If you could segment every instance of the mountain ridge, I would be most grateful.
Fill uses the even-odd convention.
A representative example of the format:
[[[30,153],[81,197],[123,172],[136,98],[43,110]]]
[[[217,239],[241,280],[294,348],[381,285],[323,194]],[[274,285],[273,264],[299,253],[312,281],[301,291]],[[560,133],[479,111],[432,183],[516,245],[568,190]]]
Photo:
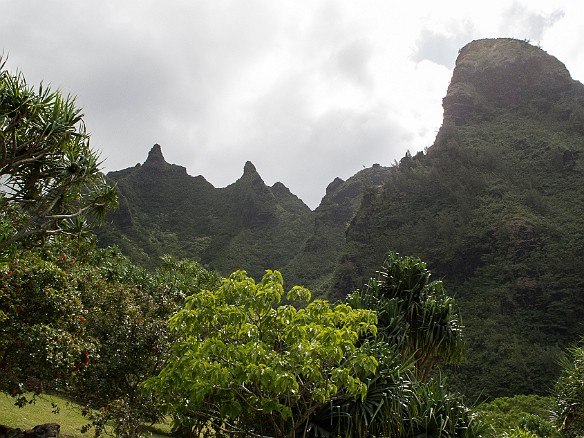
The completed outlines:
[[[120,190],[121,207],[102,243],[118,243],[137,259],[154,265],[163,250],[176,256],[195,258],[224,274],[241,267],[258,277],[264,269],[280,269],[291,284],[304,284],[319,295],[338,298],[362,286],[376,272],[388,250],[420,257],[460,303],[469,345],[469,363],[447,373],[457,387],[470,396],[492,397],[546,391],[558,374],[557,359],[563,348],[584,333],[580,316],[584,310],[584,281],[579,277],[584,268],[584,233],[581,219],[584,203],[584,86],[571,78],[562,62],[524,41],[502,38],[473,41],[461,49],[443,104],[444,120],[433,145],[413,156],[408,153],[394,167],[373,166],[344,181],[338,177],[330,183],[319,206],[313,211],[279,182],[268,188],[251,162],[246,162],[242,176],[230,186],[216,189],[202,177],[189,177],[183,167],[166,164],[158,147],[143,165],[108,174]]]

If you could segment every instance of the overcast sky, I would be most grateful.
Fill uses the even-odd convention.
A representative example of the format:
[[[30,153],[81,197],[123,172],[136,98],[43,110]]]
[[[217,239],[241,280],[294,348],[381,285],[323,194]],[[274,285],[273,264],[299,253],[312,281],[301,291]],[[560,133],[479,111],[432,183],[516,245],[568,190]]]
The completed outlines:
[[[371,164],[391,165],[409,150],[414,153],[432,144],[442,121],[442,103],[459,48],[476,38],[511,37],[533,41],[565,64],[575,80],[584,81],[584,2],[578,0],[522,1],[496,0],[486,1],[295,0],[0,0],[0,51],[7,55],[9,70],[20,69],[32,85],[42,81],[75,96],[83,110],[94,148],[101,151],[105,171],[127,168],[145,160],[153,144],[160,144],[167,162],[185,166],[190,176],[202,175],[216,187],[224,187],[241,177],[246,160],[252,161],[267,185],[280,181],[312,208],[318,206],[327,186],[336,176],[346,179]]]

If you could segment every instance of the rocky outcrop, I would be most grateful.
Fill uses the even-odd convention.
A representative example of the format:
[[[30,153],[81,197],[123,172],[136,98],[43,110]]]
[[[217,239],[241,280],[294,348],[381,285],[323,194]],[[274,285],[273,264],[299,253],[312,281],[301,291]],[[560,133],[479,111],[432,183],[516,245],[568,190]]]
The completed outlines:
[[[19,428],[12,428],[4,425],[0,425],[0,438],[58,438],[60,431],[60,425],[55,423],[45,423],[47,424],[38,425],[31,429],[28,429],[24,431]]]
[[[567,110],[557,106],[563,99],[573,93],[575,84],[564,64],[540,48],[523,41],[505,38],[479,40],[469,43],[460,50],[449,88],[443,100],[444,114],[444,123],[463,124],[476,119],[487,118],[494,112],[505,110],[519,110],[539,113],[553,111],[561,112]]]

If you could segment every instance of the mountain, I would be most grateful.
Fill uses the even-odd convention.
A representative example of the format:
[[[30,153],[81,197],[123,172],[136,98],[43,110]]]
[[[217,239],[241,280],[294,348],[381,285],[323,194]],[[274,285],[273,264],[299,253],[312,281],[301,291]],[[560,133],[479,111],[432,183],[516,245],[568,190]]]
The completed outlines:
[[[375,164],[371,167],[363,169],[345,181],[339,178],[330,183],[321,202],[314,212],[314,223],[311,234],[302,249],[286,268],[290,277],[300,284],[306,285],[314,292],[318,293],[321,297],[327,295],[335,299],[335,294],[329,289],[333,274],[337,266],[338,259],[345,247],[345,236],[346,230],[362,202],[363,197],[369,192],[377,190],[391,176],[392,168]]]
[[[447,93],[443,100],[444,120],[434,144],[424,153],[404,157],[381,188],[367,194],[347,230],[345,246],[333,277],[333,290],[348,291],[360,287],[372,275],[388,250],[419,257],[427,263],[434,276],[443,280],[448,291],[456,296],[461,307],[469,348],[468,363],[449,373],[451,381],[464,393],[488,397],[548,391],[557,375],[557,358],[563,348],[583,335],[584,293],[584,224],[581,217],[584,207],[584,86],[571,78],[564,64],[537,47],[514,39],[487,39],[472,42],[461,49]]]
[[[451,384],[469,396],[491,397],[548,391],[558,375],[557,360],[563,349],[584,334],[584,256],[584,161],[584,85],[572,79],[565,65],[542,49],[514,39],[486,39],[471,42],[461,49],[443,105],[445,118],[433,145],[413,156],[408,154],[392,167],[373,166],[344,181],[337,178],[330,184],[319,207],[313,212],[281,183],[267,187],[251,162],[246,163],[242,177],[226,188],[215,188],[201,176],[189,177],[185,168],[165,162],[160,146],[154,145],[143,165],[107,174],[118,187],[121,207],[111,216],[111,225],[99,231],[100,245],[116,244],[135,261],[153,267],[163,254],[196,259],[225,274],[241,267],[258,279],[266,268],[281,269],[288,284],[304,284],[319,295],[337,299],[364,285],[381,264],[388,250],[420,257],[460,304],[468,343],[468,362],[457,369],[447,371]]]
[[[158,266],[163,255],[195,259],[225,275],[237,269],[243,269],[256,278],[260,279],[266,269],[280,269],[289,285],[303,284],[322,296],[328,288],[336,263],[345,241],[345,230],[360,204],[364,192],[375,188],[387,180],[391,169],[377,164],[361,171],[346,181],[338,178],[330,184],[320,206],[313,212],[281,183],[277,182],[271,187],[266,186],[253,164],[249,161],[245,164],[242,177],[226,188],[215,188],[201,176],[193,177],[188,175],[184,167],[167,163],[163,156],[160,145],[156,144],[151,149],[145,162],[132,168],[108,173],[107,178],[118,187],[119,207],[110,217],[109,225],[96,230],[100,246],[116,245],[138,264],[151,267]]]
[[[107,174],[108,179],[117,186],[121,207],[111,216],[111,224],[97,231],[100,245],[116,244],[135,261],[146,266],[156,266],[163,255],[170,254],[176,257],[196,259],[218,271],[227,274],[237,269],[246,269],[250,275],[260,278],[265,269],[275,269],[285,265],[298,253],[309,236],[312,224],[312,211],[280,182],[270,187],[266,185],[251,162],[246,162],[242,177],[226,188],[216,188],[201,176],[193,177],[188,175],[184,167],[166,163],[159,145],[154,145],[143,165]]]

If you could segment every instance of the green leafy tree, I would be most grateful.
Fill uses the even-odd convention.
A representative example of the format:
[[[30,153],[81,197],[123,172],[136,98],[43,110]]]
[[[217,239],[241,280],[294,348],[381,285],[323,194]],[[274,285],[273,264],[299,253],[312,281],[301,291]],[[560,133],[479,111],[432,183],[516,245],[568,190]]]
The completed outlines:
[[[178,338],[172,349],[168,363],[159,375],[147,383],[146,388],[162,399],[168,412],[173,416],[176,431],[195,436],[203,431],[211,432],[218,436],[254,436],[293,437],[309,433],[313,424],[310,417],[325,405],[349,396],[363,398],[367,395],[366,379],[374,375],[378,362],[368,349],[360,346],[359,338],[376,333],[376,318],[374,312],[367,310],[355,310],[344,304],[333,306],[325,301],[316,300],[299,309],[290,304],[278,306],[284,294],[282,275],[277,271],[267,271],[261,282],[257,283],[242,271],[236,271],[215,290],[203,290],[187,298],[185,308],[170,319],[170,328]],[[288,292],[287,298],[292,301],[310,301],[310,291],[297,285]]]
[[[37,90],[27,84],[22,73],[12,74],[5,69],[5,60],[0,59],[0,253],[8,251],[16,243],[30,245],[49,235],[64,234],[79,236],[89,229],[88,221],[103,219],[108,209],[116,203],[116,191],[106,184],[104,177],[99,170],[100,163],[97,155],[90,147],[82,113],[71,96],[64,97],[60,92],[40,85]]]
[[[219,276],[203,268],[196,262],[165,257],[162,266],[154,273],[134,265],[115,248],[106,248],[95,252],[84,268],[83,285],[81,297],[87,310],[87,333],[99,343],[96,357],[76,384],[72,395],[87,407],[84,411],[90,421],[85,429],[94,428],[95,434],[112,433],[118,436],[133,437],[143,435],[148,425],[160,419],[160,410],[156,399],[149,396],[141,390],[141,385],[146,379],[159,373],[167,356],[172,337],[167,326],[168,318],[183,306],[185,297],[200,290],[219,285]]]
[[[65,389],[87,366],[95,357],[98,344],[86,331],[87,312],[83,305],[75,271],[75,261],[65,255],[43,256],[37,253],[26,253],[8,263],[0,265],[0,389],[18,397],[17,403],[25,403],[24,392],[32,389],[38,392],[49,389]]]

